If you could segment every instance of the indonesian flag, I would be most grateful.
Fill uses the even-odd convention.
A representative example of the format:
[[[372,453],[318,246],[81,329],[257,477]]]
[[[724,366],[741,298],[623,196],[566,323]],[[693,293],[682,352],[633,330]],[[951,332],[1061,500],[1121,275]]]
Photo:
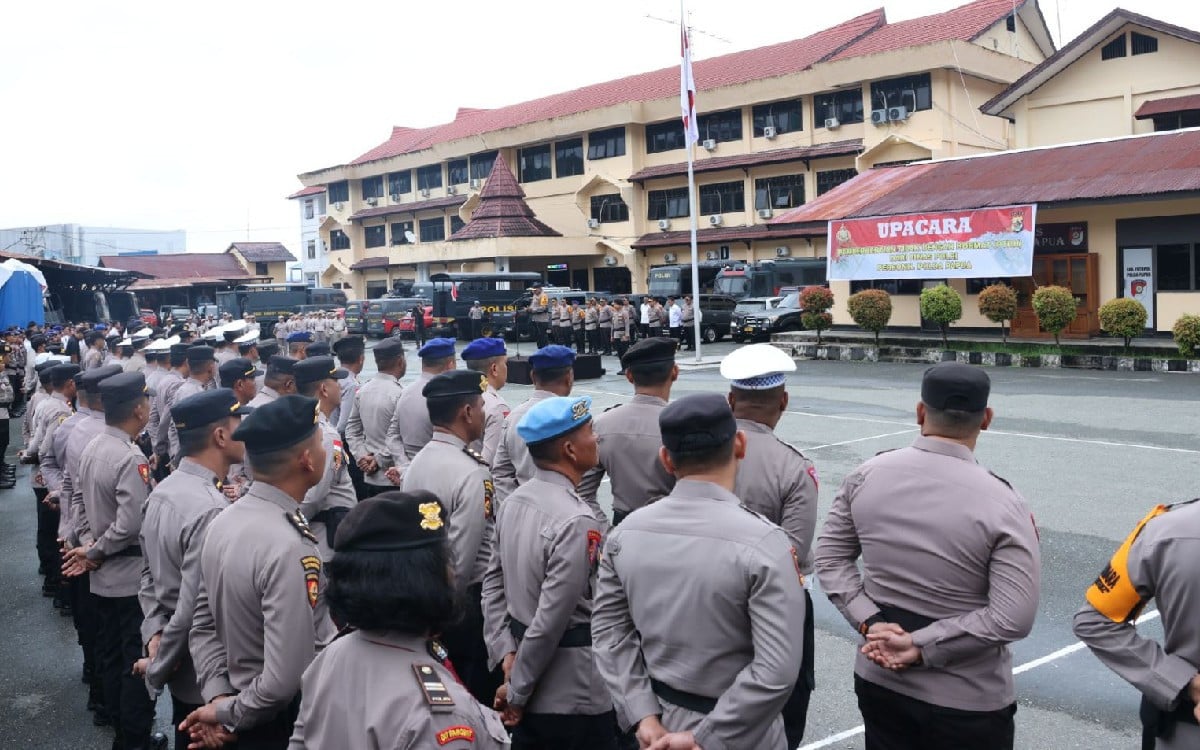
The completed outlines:
[[[450,293],[453,301],[457,302],[458,298],[458,294],[457,283],[452,283]]]
[[[696,88],[692,70],[690,44],[686,25],[681,17],[681,74],[680,101],[686,146],[691,146],[699,141],[699,136],[695,104]]]

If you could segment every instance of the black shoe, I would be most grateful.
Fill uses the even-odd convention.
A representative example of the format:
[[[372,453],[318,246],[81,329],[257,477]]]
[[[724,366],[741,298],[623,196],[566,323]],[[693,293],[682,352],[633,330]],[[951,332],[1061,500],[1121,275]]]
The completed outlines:
[[[70,605],[66,605],[58,610],[60,616],[67,617],[73,617],[73,610]]]
[[[37,572],[39,576],[43,576],[47,575],[46,569],[45,565],[40,563]]]
[[[16,487],[16,483],[15,478],[5,478],[0,481],[0,490],[7,489],[12,489]]]
[[[86,685],[92,685],[94,671],[89,665],[85,665],[82,670],[81,677],[81,682]]]
[[[97,710],[93,716],[92,722],[94,726],[101,727],[112,726],[112,722],[109,716],[102,710]]]
[[[168,740],[165,734],[159,732],[155,732],[149,737],[147,746],[148,750],[167,750],[168,746]]]
[[[55,597],[55,606],[61,606],[60,601],[56,598],[58,594],[58,588],[48,583],[44,583],[41,590],[42,596],[48,598]]]

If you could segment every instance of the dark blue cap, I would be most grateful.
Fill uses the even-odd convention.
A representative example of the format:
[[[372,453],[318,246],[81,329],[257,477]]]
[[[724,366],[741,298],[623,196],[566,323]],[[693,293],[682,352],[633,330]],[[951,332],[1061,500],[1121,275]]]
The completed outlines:
[[[487,359],[498,356],[506,355],[506,347],[502,338],[487,337],[476,339],[466,346],[460,355],[464,361]]]
[[[713,392],[688,395],[673,401],[659,413],[659,426],[663,444],[670,452],[699,452],[713,450],[729,443],[737,432],[737,424],[725,395]]]
[[[323,356],[328,356],[331,352],[331,348],[329,344],[325,342],[315,342],[305,349],[308,358]]]
[[[288,334],[286,341],[289,343],[308,343],[313,341],[313,334],[308,331],[297,331]]]
[[[377,344],[372,350],[376,360],[389,360],[398,358],[403,356],[404,350],[402,341],[398,338],[388,338]]]
[[[58,364],[49,370],[50,374],[50,382],[55,386],[61,386],[72,379],[80,370],[80,366],[73,364]]]
[[[101,382],[116,375],[120,374],[125,371],[121,365],[114,364],[90,369],[82,373],[78,382],[86,392],[96,394],[100,393],[100,386]]]
[[[529,446],[559,437],[592,420],[591,409],[592,399],[588,395],[576,397],[558,397],[548,398],[538,402],[522,417],[517,426],[518,434]]]
[[[309,438],[318,428],[319,408],[317,399],[291,394],[279,398],[255,410],[245,418],[233,434],[234,440],[243,442],[248,453],[257,454],[274,452],[297,444]]]
[[[480,396],[487,388],[487,379],[479,373],[471,370],[452,370],[433,377],[422,389],[422,395],[427,399],[463,396]]]
[[[147,387],[143,374],[139,372],[125,372],[111,376],[100,383],[100,390],[102,401],[106,409],[121,404],[133,401],[139,398],[154,396],[155,392]]]
[[[269,359],[267,373],[269,375],[277,375],[281,374],[288,375],[293,374],[295,366],[299,360],[283,355],[275,355]]]
[[[349,512],[338,526],[333,546],[336,551],[394,551],[445,543],[447,532],[444,508],[436,496],[427,491],[404,492],[393,490],[362,501]]]
[[[186,353],[187,362],[191,363],[200,363],[208,361],[215,361],[215,352],[213,348],[208,346],[201,345],[197,346],[189,346]]]
[[[418,350],[418,356],[422,359],[445,359],[455,355],[455,340],[450,338],[432,338]]]
[[[349,374],[347,370],[339,368],[333,358],[329,356],[311,357],[295,362],[293,373],[297,387],[327,379],[345,379]]]
[[[575,351],[570,348],[559,345],[550,345],[537,350],[529,359],[533,371],[567,368],[573,366],[576,356]]]
[[[223,388],[231,388],[238,380],[255,378],[263,373],[248,359],[239,357],[227,361],[218,368],[220,383]]]
[[[177,430],[182,431],[196,429],[230,416],[247,416],[255,410],[242,405],[231,389],[219,388],[202,392],[186,397],[171,407],[171,415]]]

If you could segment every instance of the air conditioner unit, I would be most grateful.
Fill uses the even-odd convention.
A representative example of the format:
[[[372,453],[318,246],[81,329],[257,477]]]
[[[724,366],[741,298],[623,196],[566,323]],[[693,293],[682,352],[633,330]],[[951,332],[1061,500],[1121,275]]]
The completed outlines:
[[[786,257],[790,256],[790,248],[786,246],[778,246],[775,250],[777,257]]]
[[[670,229],[671,224],[669,219],[659,219],[657,225],[659,229],[665,231]]]
[[[344,207],[344,202],[336,202],[332,204],[335,211],[342,211]]]
[[[910,113],[907,107],[903,106],[897,106],[888,108],[888,121],[901,121],[906,120],[910,117]]]
[[[457,194],[457,187],[454,185],[448,185],[446,188],[447,195],[453,195]]]
[[[717,142],[713,139],[703,139],[702,144],[703,148],[708,151],[714,151],[717,146]]]
[[[396,203],[400,202],[401,197],[401,193],[390,193],[391,202]]]
[[[589,218],[587,221],[587,225],[589,229],[597,229],[600,225],[600,220],[593,218]]]
[[[676,262],[677,258],[676,254],[668,252],[664,256],[664,262],[670,264]]]
[[[430,193],[430,188],[421,188],[419,191],[419,195],[422,197],[429,197]]]
[[[871,121],[873,125],[878,126],[886,124],[888,120],[888,110],[884,109],[880,109],[871,111]]]
[[[605,266],[613,266],[617,265],[618,261],[616,257],[610,256],[605,256],[604,261]]]
[[[366,203],[371,206],[378,206],[378,197],[370,197],[365,199]]]
[[[706,252],[706,259],[710,261],[716,260],[718,259],[718,255],[717,251],[710,250]]]
[[[471,179],[469,184],[471,189],[479,189],[481,186],[482,180],[478,178]]]
[[[723,221],[723,217],[718,214],[708,216],[709,225],[714,226],[720,226]]]
[[[777,134],[777,129],[773,126],[766,126],[763,130],[763,137],[767,139],[774,139]]]
[[[824,121],[824,127],[827,129],[833,130],[840,127],[840,121],[835,117],[833,118],[826,118]]]
[[[763,209],[758,209],[757,214],[759,218],[764,219],[768,219],[772,217],[772,209],[768,208],[761,208]]]

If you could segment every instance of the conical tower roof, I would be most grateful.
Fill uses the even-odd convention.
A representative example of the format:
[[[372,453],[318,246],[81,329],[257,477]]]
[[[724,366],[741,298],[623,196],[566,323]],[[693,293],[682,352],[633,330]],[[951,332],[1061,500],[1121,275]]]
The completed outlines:
[[[472,219],[450,237],[450,241],[505,237],[558,237],[562,235],[537,219],[525,200],[525,194],[502,156],[498,155],[485,185],[479,196],[479,203],[472,215]]]

